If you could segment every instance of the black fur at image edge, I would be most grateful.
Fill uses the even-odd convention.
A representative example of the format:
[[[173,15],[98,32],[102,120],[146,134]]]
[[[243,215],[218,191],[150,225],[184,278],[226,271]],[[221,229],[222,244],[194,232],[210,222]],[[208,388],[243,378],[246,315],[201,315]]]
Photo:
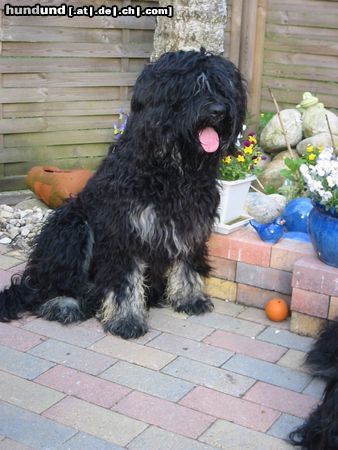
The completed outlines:
[[[311,350],[307,356],[306,363],[311,369],[313,375],[322,378],[326,383],[325,389],[320,403],[312,412],[306,420],[304,424],[290,434],[290,439],[292,443],[299,446],[304,450],[338,450],[338,322],[330,322],[323,330]]]
[[[9,321],[26,311],[49,320],[56,320],[64,324],[96,316],[101,322],[105,331],[127,338],[135,338],[147,332],[146,313],[147,307],[162,303],[170,304],[174,310],[191,314],[200,314],[212,309],[212,303],[202,290],[202,280],[209,272],[206,243],[212,229],[219,201],[217,182],[219,162],[229,148],[233,148],[244,121],[246,109],[246,90],[240,73],[231,62],[219,56],[202,51],[174,52],[162,55],[157,62],[148,64],[137,79],[131,103],[131,110],[125,131],[118,143],[112,147],[96,172],[79,196],[67,202],[51,214],[36,240],[23,275],[14,277],[10,287],[0,294],[0,320]]]

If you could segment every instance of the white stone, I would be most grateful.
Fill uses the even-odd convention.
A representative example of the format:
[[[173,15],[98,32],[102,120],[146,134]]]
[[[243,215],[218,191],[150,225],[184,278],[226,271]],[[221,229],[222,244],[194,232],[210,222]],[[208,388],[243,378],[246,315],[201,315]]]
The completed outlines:
[[[285,139],[278,116],[276,114],[267,124],[263,130],[260,137],[260,144],[263,150],[269,153],[274,153],[287,148]],[[295,146],[302,138],[302,114],[296,109],[285,109],[280,112],[281,118],[285,128],[289,143],[291,147]]]

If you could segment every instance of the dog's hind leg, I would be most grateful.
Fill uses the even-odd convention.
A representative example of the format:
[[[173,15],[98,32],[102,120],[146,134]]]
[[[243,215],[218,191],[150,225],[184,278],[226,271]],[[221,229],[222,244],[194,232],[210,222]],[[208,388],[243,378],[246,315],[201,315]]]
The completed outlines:
[[[213,304],[207,295],[203,293],[203,282],[201,276],[191,265],[186,262],[180,261],[176,261],[168,272],[167,279],[167,285],[165,295],[167,300],[177,312],[184,312],[190,315],[195,314],[200,314],[213,310]]]
[[[102,324],[105,331],[120,336],[124,339],[135,338],[145,334],[148,330],[146,319],[145,290],[145,265],[139,261],[135,261],[132,270],[128,272],[120,272],[121,278],[115,282],[113,287],[106,291],[98,317]]]

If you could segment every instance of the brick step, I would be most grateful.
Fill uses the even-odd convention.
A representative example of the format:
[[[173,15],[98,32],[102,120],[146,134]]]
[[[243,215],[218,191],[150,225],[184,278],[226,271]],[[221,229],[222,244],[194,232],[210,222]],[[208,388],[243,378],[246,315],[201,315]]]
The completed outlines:
[[[244,228],[229,235],[213,234],[208,242],[209,256],[213,269],[211,278],[206,281],[206,291],[209,295],[230,301],[236,301],[241,304],[263,308],[268,300],[274,297],[284,298],[290,306],[291,314],[291,329],[300,334],[314,336],[327,319],[334,319],[338,314],[338,270],[323,263],[318,259],[311,244],[283,238],[276,244],[270,244],[261,240],[253,229]]]

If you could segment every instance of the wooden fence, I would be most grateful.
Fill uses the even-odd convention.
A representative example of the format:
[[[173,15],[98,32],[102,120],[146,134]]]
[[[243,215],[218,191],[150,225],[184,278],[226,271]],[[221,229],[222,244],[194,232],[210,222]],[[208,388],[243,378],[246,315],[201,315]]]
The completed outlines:
[[[5,16],[2,12],[1,21],[1,32],[2,42],[0,64],[1,82],[0,101],[2,105],[0,112],[0,190],[23,188],[25,175],[31,166],[39,164],[57,165],[61,168],[83,167],[95,168],[107,149],[107,145],[112,139],[113,122],[117,120],[120,110],[128,111],[132,87],[138,74],[148,60],[152,47],[154,19],[149,17],[92,17],[23,17]],[[112,5],[111,1],[93,0],[77,0],[70,3],[79,6],[93,4],[96,8],[103,4]],[[14,5],[36,5],[36,0],[15,0]],[[60,0],[49,0],[40,2],[44,5],[61,5]],[[131,2],[115,0],[114,4],[120,7]],[[147,6],[155,3],[140,1],[138,5]]]
[[[62,168],[80,167],[95,168],[105,153],[112,136],[112,127],[120,110],[128,111],[132,87],[138,74],[151,54],[155,19],[148,17],[92,17],[23,17],[5,16],[1,10],[0,104],[0,190],[23,188],[25,175],[31,166],[39,164],[57,165]],[[273,105],[268,93],[268,87],[272,88],[282,108],[299,103],[303,91],[309,90],[330,107],[338,108],[338,2],[315,0],[228,0],[228,19],[225,42],[226,55],[237,64],[248,81],[251,112],[256,115],[261,111],[274,111]],[[156,5],[156,0],[132,1],[121,0],[112,2],[119,7],[132,3],[143,6]],[[113,4],[107,0],[71,0],[75,6]],[[14,5],[35,5],[37,0],[14,0]],[[61,0],[44,0],[42,5],[61,5]],[[0,7],[9,2],[0,0]]]

